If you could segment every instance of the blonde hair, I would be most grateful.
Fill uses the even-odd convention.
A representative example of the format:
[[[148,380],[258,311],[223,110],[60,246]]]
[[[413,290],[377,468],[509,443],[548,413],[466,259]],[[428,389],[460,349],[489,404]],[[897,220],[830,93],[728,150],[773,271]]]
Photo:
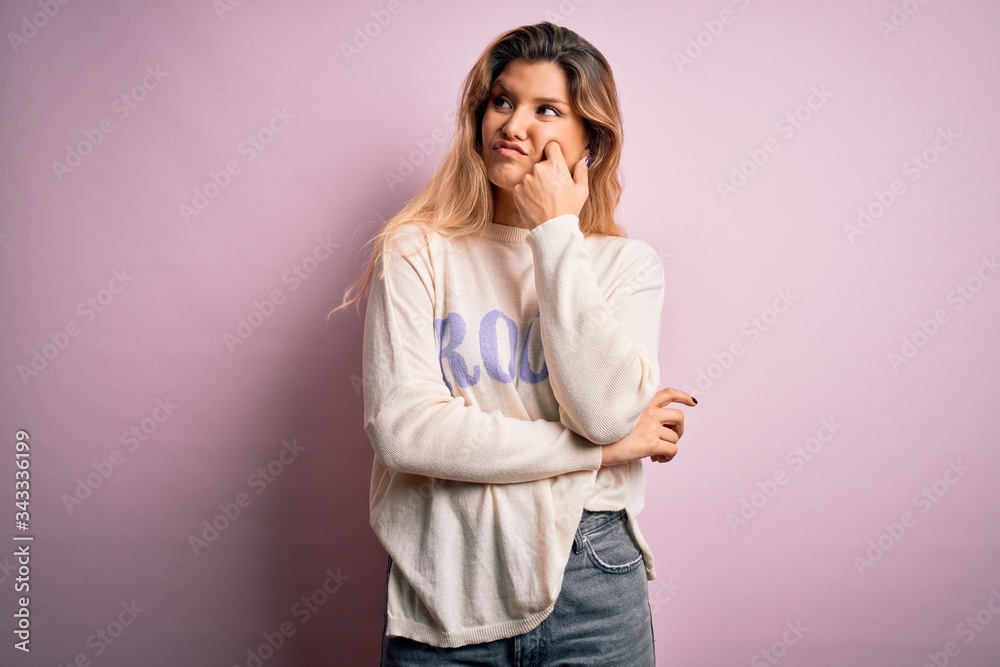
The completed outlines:
[[[455,238],[482,232],[493,219],[493,192],[482,156],[481,128],[492,85],[510,61],[520,58],[527,63],[551,62],[561,67],[567,77],[573,109],[583,118],[591,152],[594,158],[589,175],[589,195],[580,213],[580,228],[584,235],[626,236],[625,231],[615,222],[614,214],[621,197],[622,187],[618,175],[623,137],[622,117],[616,85],[608,62],[595,47],[572,30],[546,21],[509,30],[492,41],[466,76],[456,118],[452,144],[429,183],[386,223],[372,240],[373,249],[362,273],[344,292],[342,303],[328,313],[326,317],[353,304],[360,315],[360,300],[370,286],[377,258],[385,251],[393,234],[403,225],[412,224]]]

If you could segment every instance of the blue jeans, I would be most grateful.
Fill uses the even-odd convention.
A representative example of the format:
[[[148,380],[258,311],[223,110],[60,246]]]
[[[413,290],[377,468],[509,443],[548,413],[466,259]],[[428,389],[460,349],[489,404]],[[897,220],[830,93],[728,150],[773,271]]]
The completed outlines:
[[[575,536],[560,592],[552,613],[532,630],[514,637],[453,648],[436,647],[404,637],[386,637],[383,627],[381,667],[474,665],[494,667],[654,667],[655,663],[653,630],[646,575],[641,553],[627,527],[625,510],[596,512],[585,510]],[[387,584],[392,562],[390,557],[387,572]]]

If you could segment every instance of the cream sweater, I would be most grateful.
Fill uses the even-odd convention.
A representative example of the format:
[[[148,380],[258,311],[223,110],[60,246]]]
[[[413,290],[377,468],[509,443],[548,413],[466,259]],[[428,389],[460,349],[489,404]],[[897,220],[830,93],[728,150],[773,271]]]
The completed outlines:
[[[567,214],[550,219],[532,230],[492,223],[485,233],[454,240],[411,224],[403,227],[389,246],[392,252],[377,259],[365,318],[363,367],[364,423],[375,452],[371,480],[370,525],[393,560],[388,583],[387,632],[445,648],[515,636],[535,628],[553,610],[582,510],[627,510],[631,530],[643,554],[647,579],[654,579],[653,558],[635,520],[645,501],[642,461],[601,469],[601,446],[628,435],[659,386],[658,347],[664,282],[662,262],[650,245],[640,240],[608,236],[583,237],[577,215]]]

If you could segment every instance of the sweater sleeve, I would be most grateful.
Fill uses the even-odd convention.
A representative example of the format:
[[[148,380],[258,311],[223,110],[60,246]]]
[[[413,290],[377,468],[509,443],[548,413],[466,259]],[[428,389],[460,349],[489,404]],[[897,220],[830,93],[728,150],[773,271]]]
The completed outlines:
[[[601,467],[602,449],[558,422],[512,418],[497,410],[487,412],[452,394],[444,382],[434,324],[432,267],[426,250],[413,252],[412,244],[398,233],[390,249],[376,260],[365,318],[362,366],[365,428],[378,458],[388,470],[445,479],[484,483],[514,483],[538,480],[578,470],[596,470]],[[393,252],[406,249],[405,255]]]
[[[607,444],[629,435],[659,385],[658,351],[664,286],[663,262],[648,243],[633,239],[621,248],[617,270],[607,294],[599,286],[576,214],[566,214],[547,220],[526,236],[534,257],[541,337],[553,393],[559,403],[561,422],[594,443]]]

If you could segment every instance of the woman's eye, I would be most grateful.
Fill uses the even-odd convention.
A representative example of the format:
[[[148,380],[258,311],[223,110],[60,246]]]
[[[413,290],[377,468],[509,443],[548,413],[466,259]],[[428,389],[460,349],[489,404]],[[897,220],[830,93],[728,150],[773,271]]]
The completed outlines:
[[[509,103],[506,97],[501,95],[494,98],[493,101],[493,106],[502,108],[503,103]],[[540,111],[549,110],[553,112],[552,114],[544,114],[542,115],[558,116],[560,115],[558,111],[553,107],[548,105],[544,105],[538,108]]]

